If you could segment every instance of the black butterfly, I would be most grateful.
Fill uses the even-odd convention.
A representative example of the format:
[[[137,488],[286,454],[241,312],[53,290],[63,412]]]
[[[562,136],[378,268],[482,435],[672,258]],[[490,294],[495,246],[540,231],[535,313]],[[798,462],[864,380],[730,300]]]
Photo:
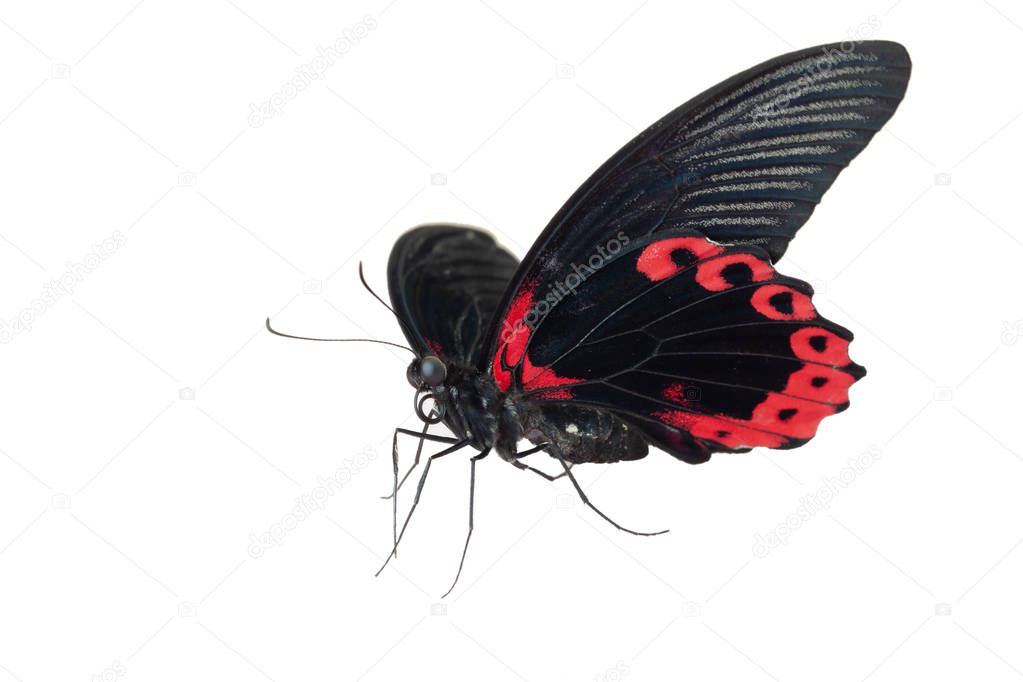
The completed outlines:
[[[567,475],[583,502],[616,527],[628,531],[591,504],[571,473],[572,464],[640,459],[652,445],[687,463],[707,462],[713,452],[742,452],[757,446],[785,449],[806,444],[823,418],[848,407],[848,388],[866,373],[847,354],[852,333],[816,314],[808,283],[778,274],[773,266],[835,178],[892,115],[904,93],[910,73],[909,55],[899,43],[869,41],[821,46],[780,56],[726,80],[676,109],[636,137],[598,169],[560,209],[521,263],[480,229],[448,224],[424,225],[405,233],[394,245],[387,269],[392,306],[417,357],[407,369],[423,431],[395,431],[393,497],[408,475],[398,481],[397,436],[404,433],[419,438],[418,464],[425,439],[448,446],[426,459],[412,507],[399,534],[396,521],[393,555],[419,500],[432,460],[468,447],[479,452],[470,459],[473,483],[476,462],[493,451],[512,464],[552,479]],[[522,457],[544,451],[560,464],[563,473],[553,477],[523,463]],[[429,426],[443,421],[455,437],[427,434]],[[473,533],[471,486],[469,537]],[[523,439],[534,447],[520,451]]]

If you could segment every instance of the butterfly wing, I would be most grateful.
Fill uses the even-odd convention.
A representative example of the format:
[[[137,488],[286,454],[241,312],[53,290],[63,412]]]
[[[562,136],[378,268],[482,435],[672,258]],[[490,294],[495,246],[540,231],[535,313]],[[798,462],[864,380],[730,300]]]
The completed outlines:
[[[713,451],[740,451],[755,446],[793,448],[812,438],[821,419],[847,407],[849,387],[865,372],[847,356],[851,333],[815,313],[808,284],[778,275],[773,266],[838,174],[895,112],[908,82],[911,61],[902,45],[868,40],[852,46],[827,45],[783,55],[726,80],[668,114],[629,143],[595,172],[556,214],[515,273],[488,334],[478,368],[491,373],[500,388],[544,404],[568,403],[613,412],[638,425],[651,442],[689,462],[705,461]]]
[[[604,163],[559,210],[524,260],[501,307],[503,316],[526,281],[542,291],[566,277],[572,264],[585,263],[595,249],[620,232],[633,240],[663,231],[686,227],[697,230],[718,243],[761,244],[775,263],[841,170],[859,153],[893,113],[902,98],[910,73],[910,60],[903,46],[892,42],[866,41],[859,43],[825,45],[780,56],[722,82],[684,104],[649,127]],[[496,329],[486,341],[493,352],[499,341]]]
[[[716,244],[693,230],[672,230],[617,246],[603,265],[589,272],[576,290],[550,305],[529,283],[518,294],[504,323],[501,346],[492,372],[499,386],[528,400],[593,406],[620,415],[641,428],[651,442],[689,462],[705,461],[714,451],[740,451],[753,447],[792,448],[812,438],[821,419],[848,407],[848,389],[865,371],[849,359],[850,332],[818,315],[811,301],[812,290],[806,283],[780,275],[771,264],[769,252],[757,246]]]
[[[430,353],[471,366],[476,366],[483,349],[483,337],[491,325],[496,309],[518,266],[518,260],[498,245],[488,233],[471,227],[443,224],[431,224],[415,228],[402,235],[393,247],[388,264],[388,287],[393,307],[412,328],[405,330],[409,343],[421,354]]]

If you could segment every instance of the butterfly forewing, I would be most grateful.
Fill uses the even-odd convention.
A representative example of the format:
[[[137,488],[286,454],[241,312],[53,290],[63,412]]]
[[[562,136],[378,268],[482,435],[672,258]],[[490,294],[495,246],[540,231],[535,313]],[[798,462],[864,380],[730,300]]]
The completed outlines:
[[[431,353],[472,367],[478,363],[483,347],[484,336],[492,324],[495,312],[518,265],[518,260],[498,245],[490,235],[478,229],[454,225],[436,224],[421,226],[402,235],[392,250],[388,266],[389,290],[393,306],[413,329],[405,331],[410,341],[420,354]]]
[[[780,258],[791,239],[840,172],[892,115],[902,98],[910,74],[910,61],[903,46],[881,40],[820,46],[780,56],[726,80],[669,113],[622,148],[597,170],[556,214],[524,260],[500,308],[502,320],[528,285],[542,292],[565,279],[573,266],[584,262],[619,233],[635,240],[665,229],[694,228],[719,243],[749,243],[763,245],[774,262]],[[489,362],[500,341],[500,329],[495,327],[488,338]]]

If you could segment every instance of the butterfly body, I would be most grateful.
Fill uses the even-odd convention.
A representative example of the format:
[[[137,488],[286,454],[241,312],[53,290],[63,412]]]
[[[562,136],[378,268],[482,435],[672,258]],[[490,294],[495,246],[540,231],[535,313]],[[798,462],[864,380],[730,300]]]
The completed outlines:
[[[553,407],[531,399],[520,391],[502,392],[492,377],[470,367],[449,363],[444,384],[431,389],[433,403],[442,407],[443,421],[452,433],[464,436],[469,447],[479,451],[492,450],[509,462],[516,462],[520,442],[526,440],[537,446],[543,444],[558,449],[566,461],[573,463],[595,462],[600,463],[637,459],[647,454],[648,449],[639,429],[630,426],[627,421],[605,410],[568,405]]]

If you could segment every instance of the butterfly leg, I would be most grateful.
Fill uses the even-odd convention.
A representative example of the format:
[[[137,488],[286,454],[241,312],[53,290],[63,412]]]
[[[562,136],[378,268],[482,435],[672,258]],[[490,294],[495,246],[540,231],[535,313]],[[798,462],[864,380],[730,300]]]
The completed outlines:
[[[469,445],[470,439],[465,439],[454,442],[456,443],[428,457],[418,484],[416,493],[411,507],[407,515],[400,532],[389,555],[375,575],[379,576],[390,560],[396,553],[398,545],[403,537],[410,521],[412,515],[418,504],[433,460],[461,449]],[[411,433],[418,435],[414,432]]]
[[[468,531],[456,576],[450,588],[442,595],[442,599],[447,597],[455,587],[460,577],[466,556],[474,525],[474,501],[475,479],[476,462],[484,458],[490,453],[489,447],[470,459],[470,480],[469,503],[469,524]]]
[[[550,443],[545,443],[521,452],[515,453],[509,461],[517,468],[523,470],[530,471],[542,477],[551,482],[556,481],[567,474],[564,472],[553,476],[543,471],[519,461],[522,458],[535,453],[546,450],[550,445]],[[574,463],[568,465],[568,469],[575,465]]]
[[[431,424],[428,420],[420,433],[413,432],[396,427],[392,441],[392,459],[394,478],[394,484],[391,495],[381,497],[384,499],[392,499],[392,515],[393,541],[397,541],[397,492],[415,468],[419,464],[425,441],[443,438],[445,442],[453,443],[457,439],[443,437],[429,436],[427,432]],[[399,482],[398,477],[398,468],[399,464],[397,443],[399,433],[414,435],[418,440],[417,450],[413,464]]]
[[[529,465],[516,461],[510,462],[517,468],[535,473],[550,482],[556,481],[565,476],[567,472],[563,472],[556,475],[552,475]],[[575,464],[569,464],[570,469]]]
[[[392,458],[393,484],[391,497],[392,501],[392,540],[393,544],[397,545],[397,502],[398,480],[399,463],[398,450],[398,432],[396,428],[394,432],[392,440]],[[421,451],[424,439],[420,439],[416,457],[418,458]],[[424,427],[423,435],[425,435],[426,427]]]
[[[458,442],[458,438],[426,434],[430,424],[426,423],[421,433],[402,428],[395,428],[394,441],[392,445],[392,459],[396,459],[397,455],[396,448],[397,435],[401,434],[415,436],[418,441],[417,450],[413,464],[400,480],[392,493],[385,496],[381,496],[381,499],[391,499],[395,494],[403,485],[420,461],[423,448],[425,441],[437,442],[451,444]]]
[[[397,484],[397,486],[391,494],[385,496],[381,496],[381,499],[391,499],[394,495],[403,485],[420,461],[425,441],[442,442],[450,444],[455,442],[459,439],[440,436],[427,435],[427,432],[432,423],[426,422],[421,432],[416,432],[399,428],[395,429],[392,457],[396,458],[396,444],[398,433],[402,434],[415,436],[418,441],[416,454],[412,465]]]
[[[582,502],[610,524],[619,530],[635,535],[644,536],[650,536],[662,534],[668,532],[667,529],[654,532],[643,532],[631,530],[620,525],[609,517],[594,505],[590,501],[570,470],[571,468],[562,455],[559,448],[555,446],[550,450],[563,466],[564,472],[572,483],[576,490]]]

